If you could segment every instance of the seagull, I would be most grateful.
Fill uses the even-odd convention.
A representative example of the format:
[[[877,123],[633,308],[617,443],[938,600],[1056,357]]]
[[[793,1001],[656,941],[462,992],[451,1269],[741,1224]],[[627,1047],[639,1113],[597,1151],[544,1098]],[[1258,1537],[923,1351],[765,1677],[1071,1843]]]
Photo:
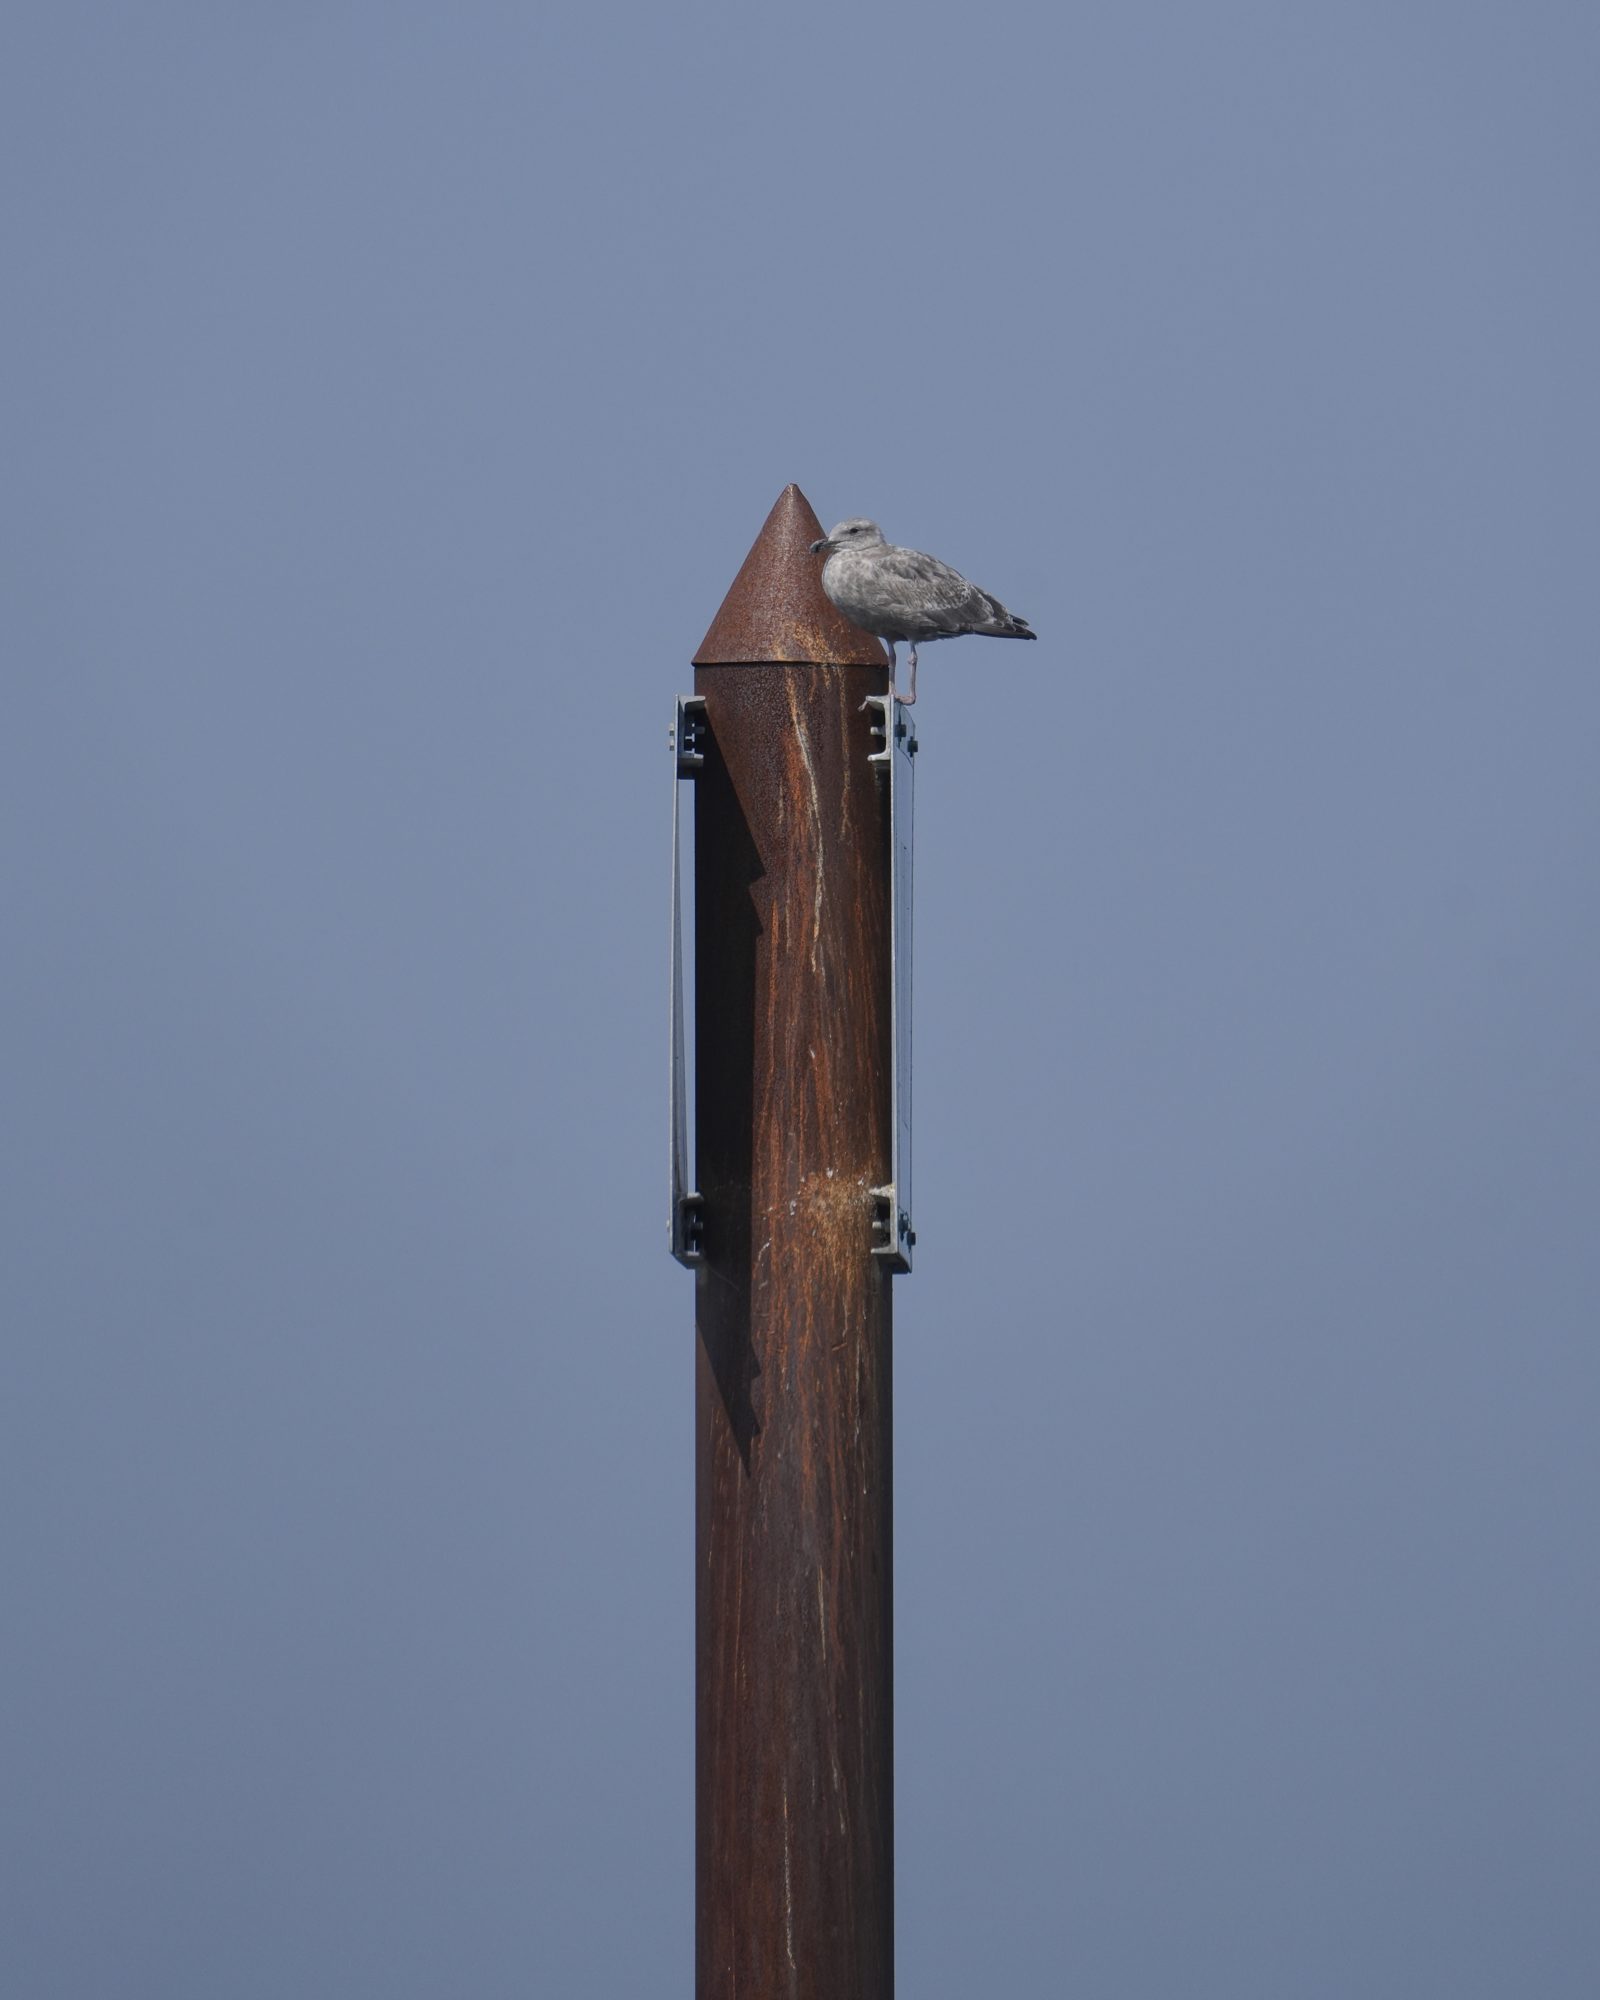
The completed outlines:
[[[1036,636],[1027,621],[1009,611],[996,597],[970,583],[948,564],[918,551],[888,543],[875,522],[858,516],[839,523],[827,536],[810,545],[811,554],[826,554],[821,580],[825,595],[852,624],[888,642],[891,689],[895,678],[897,641],[909,642],[910,689],[903,699],[907,705],[915,702],[918,643],[969,634],[1035,640]]]

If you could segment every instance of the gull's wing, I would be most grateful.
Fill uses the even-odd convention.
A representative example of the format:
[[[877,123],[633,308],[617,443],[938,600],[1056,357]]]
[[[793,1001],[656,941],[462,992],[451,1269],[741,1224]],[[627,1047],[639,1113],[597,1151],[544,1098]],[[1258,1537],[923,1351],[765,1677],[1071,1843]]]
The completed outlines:
[[[876,589],[909,618],[925,626],[928,634],[957,635],[1005,613],[997,601],[971,583],[950,566],[920,551],[891,545],[874,558],[873,570]]]

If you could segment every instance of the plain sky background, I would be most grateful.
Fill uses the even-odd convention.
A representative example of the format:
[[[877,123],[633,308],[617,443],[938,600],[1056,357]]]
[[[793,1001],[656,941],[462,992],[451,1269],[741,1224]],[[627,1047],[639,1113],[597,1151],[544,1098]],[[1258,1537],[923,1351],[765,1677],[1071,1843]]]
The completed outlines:
[[[697,644],[781,487],[950,559],[1034,621],[1039,645],[930,648],[918,708],[916,1273],[897,1286],[898,1953],[905,2000],[1060,1994],[1103,2000],[1590,2000],[1600,1988],[1600,1226],[1600,688],[1597,684],[1600,13],[1574,4],[602,5],[14,4],[0,20],[3,1256],[0,1260],[0,1964],[17,2000],[312,2000],[687,1995],[692,1980],[692,1284],[664,1248],[669,720]]]

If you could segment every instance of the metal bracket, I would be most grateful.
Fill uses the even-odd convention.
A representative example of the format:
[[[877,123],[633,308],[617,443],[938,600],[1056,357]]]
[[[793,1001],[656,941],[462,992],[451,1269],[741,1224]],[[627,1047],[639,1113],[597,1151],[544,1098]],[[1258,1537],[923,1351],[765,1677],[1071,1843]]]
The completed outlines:
[[[694,696],[679,696],[669,742],[674,761],[672,824],[670,1101],[669,1245],[672,1256],[691,1269],[703,1261],[704,1204],[691,1179],[682,941],[681,780],[693,780],[703,768],[705,732],[707,728],[705,699]]]
[[[692,778],[698,775],[704,764],[703,744],[707,727],[705,699],[697,696],[678,696],[676,704],[674,727],[669,731],[669,748],[674,751],[677,778]]]
[[[873,1191],[874,1255],[888,1260],[894,1273],[909,1273],[916,1238],[911,1219],[912,951],[912,881],[914,798],[913,759],[918,749],[914,726],[905,706],[891,694],[867,698],[871,732],[878,745],[868,756],[887,789],[890,902],[891,1008],[891,1152],[889,1181]]]

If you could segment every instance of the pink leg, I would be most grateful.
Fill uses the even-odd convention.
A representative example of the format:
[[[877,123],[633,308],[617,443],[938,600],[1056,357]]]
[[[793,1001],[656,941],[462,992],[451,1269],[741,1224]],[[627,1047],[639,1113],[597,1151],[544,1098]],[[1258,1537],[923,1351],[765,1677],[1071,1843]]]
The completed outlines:
[[[888,664],[889,684],[889,693],[892,698],[899,699],[895,685],[897,668],[896,642],[892,640],[886,640],[889,656]],[[864,709],[868,704],[864,701],[861,705]]]

